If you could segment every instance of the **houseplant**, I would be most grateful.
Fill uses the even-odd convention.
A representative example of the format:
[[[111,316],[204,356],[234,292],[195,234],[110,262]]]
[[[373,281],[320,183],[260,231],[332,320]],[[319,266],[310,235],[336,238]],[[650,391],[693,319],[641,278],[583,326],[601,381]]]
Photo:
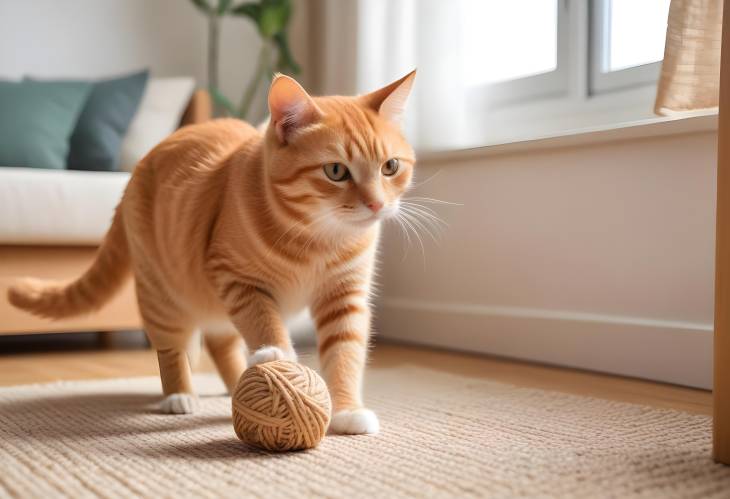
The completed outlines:
[[[261,0],[234,4],[234,0],[190,0],[208,19],[208,50],[207,65],[208,87],[216,107],[216,113],[246,119],[250,112],[257,89],[270,80],[274,72],[298,74],[301,69],[294,59],[289,48],[287,31],[292,9],[290,0]],[[226,16],[242,16],[251,20],[255,25],[262,40],[255,71],[244,91],[238,106],[221,92],[218,79],[219,48],[220,42],[220,22]]]

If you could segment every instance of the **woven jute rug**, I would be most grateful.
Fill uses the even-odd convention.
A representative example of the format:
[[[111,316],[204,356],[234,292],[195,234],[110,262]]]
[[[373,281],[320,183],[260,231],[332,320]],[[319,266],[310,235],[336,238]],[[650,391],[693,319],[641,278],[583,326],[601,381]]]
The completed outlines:
[[[0,389],[0,496],[21,497],[267,497],[579,497],[730,497],[730,467],[714,464],[710,458],[711,424],[709,417],[532,389],[518,388],[406,366],[371,370],[367,382],[368,401],[381,417],[382,431],[378,436],[328,436],[316,450],[284,454],[271,454],[250,449],[236,439],[230,420],[230,399],[222,394],[222,387],[214,375],[197,375],[196,386],[203,394],[198,415],[170,416],[155,413],[161,385],[157,378],[61,383]]]

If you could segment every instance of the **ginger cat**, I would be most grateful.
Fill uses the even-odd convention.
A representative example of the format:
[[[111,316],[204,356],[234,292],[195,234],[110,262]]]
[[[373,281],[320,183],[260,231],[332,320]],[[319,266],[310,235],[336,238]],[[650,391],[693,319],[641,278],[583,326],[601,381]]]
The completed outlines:
[[[294,79],[279,75],[272,82],[268,99],[271,118],[264,134],[241,120],[222,119],[182,128],[152,150],[136,168],[93,265],[70,285],[27,279],[8,290],[11,304],[40,316],[58,319],[98,309],[118,291],[127,277],[134,273],[140,310],[147,335],[158,356],[164,395],[162,411],[176,414],[193,412],[196,406],[187,351],[193,350],[199,331],[230,393],[245,367],[277,359],[296,359],[283,318],[308,306],[316,323],[321,367],[333,400],[332,432],[349,434],[376,433],[380,425],[374,413],[364,407],[361,388],[370,332],[369,302],[381,219],[396,214],[401,196],[411,183],[415,157],[398,126],[416,71],[381,89],[358,97],[310,97]],[[244,359],[243,340],[252,355]]]

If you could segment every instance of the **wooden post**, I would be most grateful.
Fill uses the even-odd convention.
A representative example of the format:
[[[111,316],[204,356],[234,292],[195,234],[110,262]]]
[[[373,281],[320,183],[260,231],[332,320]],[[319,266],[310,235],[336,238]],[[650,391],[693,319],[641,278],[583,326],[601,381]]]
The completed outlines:
[[[715,309],[714,338],[714,401],[713,456],[716,461],[730,465],[730,139],[730,82],[730,0],[724,0],[723,16],[719,111],[718,144],[717,197]]]

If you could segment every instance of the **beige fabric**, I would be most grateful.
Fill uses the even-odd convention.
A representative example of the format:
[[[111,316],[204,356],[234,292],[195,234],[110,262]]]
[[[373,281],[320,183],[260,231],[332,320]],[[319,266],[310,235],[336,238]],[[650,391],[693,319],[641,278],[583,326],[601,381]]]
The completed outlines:
[[[655,106],[655,113],[664,115],[695,110],[717,108],[719,96],[719,76],[722,20],[722,0],[672,0],[670,7],[664,57]]]
[[[213,376],[196,376],[196,385],[204,393],[198,414],[189,416],[160,415],[153,411],[161,389],[156,378],[54,384],[0,389],[0,496],[45,497],[135,496],[152,497],[415,497],[672,497],[727,497],[730,490],[730,468],[714,464],[710,458],[711,421],[708,417],[544,391],[512,387],[405,366],[371,371],[367,381],[367,399],[381,416],[382,432],[376,436],[327,436],[316,450],[285,454],[270,454],[248,448],[235,437],[230,418],[230,398],[217,395],[224,387]]]

